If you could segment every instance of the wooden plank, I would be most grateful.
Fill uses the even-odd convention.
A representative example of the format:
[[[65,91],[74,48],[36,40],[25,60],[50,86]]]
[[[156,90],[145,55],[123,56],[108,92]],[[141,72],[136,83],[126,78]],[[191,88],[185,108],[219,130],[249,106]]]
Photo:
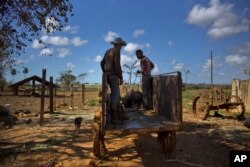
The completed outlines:
[[[42,72],[42,83],[41,98],[41,104],[40,108],[41,106],[40,113],[40,126],[43,126],[44,116],[44,104],[45,98],[44,100],[45,96],[45,87],[46,73],[46,69],[43,69]]]
[[[171,75],[157,76],[153,77],[153,106],[154,110],[160,114],[164,115],[168,121],[178,122],[182,122],[182,84],[181,73],[177,71],[177,75]]]
[[[108,75],[104,74],[102,76],[102,101],[101,116],[101,134],[104,134],[105,132],[106,123],[107,119],[106,121],[107,116],[106,109],[107,105],[106,107],[107,93],[107,76]]]
[[[179,130],[180,124],[178,123],[171,122],[167,121],[165,117],[161,115],[158,114],[152,110],[142,111],[137,110],[131,111],[132,110],[128,111],[124,111],[126,112],[124,113],[129,119],[125,121],[121,124],[118,124],[114,125],[110,124],[107,126],[105,134],[121,134],[140,133],[151,133],[161,131],[166,131]]]

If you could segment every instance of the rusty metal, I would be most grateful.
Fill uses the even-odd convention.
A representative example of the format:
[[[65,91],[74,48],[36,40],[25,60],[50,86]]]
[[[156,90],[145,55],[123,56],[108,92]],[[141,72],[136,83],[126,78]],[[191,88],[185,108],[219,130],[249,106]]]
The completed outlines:
[[[205,91],[203,92],[193,100],[193,114],[197,116],[204,120],[205,120],[209,117],[210,113],[210,111],[215,110],[225,109],[227,112],[227,114],[234,112],[240,113],[241,114],[237,115],[237,118],[242,118],[244,117],[245,109],[244,102],[237,96],[230,96],[220,87],[213,87],[212,91]]]

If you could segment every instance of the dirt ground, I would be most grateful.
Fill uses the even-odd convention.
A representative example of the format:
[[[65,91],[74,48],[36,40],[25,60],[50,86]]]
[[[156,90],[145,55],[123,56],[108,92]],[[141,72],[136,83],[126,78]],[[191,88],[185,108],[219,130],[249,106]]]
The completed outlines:
[[[106,158],[101,159],[97,159],[93,156],[92,149],[93,144],[91,127],[93,120],[94,112],[99,110],[100,106],[94,106],[82,105],[80,96],[75,98],[74,108],[71,107],[70,98],[59,98],[55,99],[57,108],[53,114],[48,113],[48,106],[49,102],[46,98],[45,112],[46,110],[44,126],[39,127],[40,98],[34,97],[24,97],[0,96],[0,105],[7,105],[10,110],[18,115],[19,122],[10,129],[5,127],[0,124],[0,166],[5,167],[15,166],[22,167],[51,167],[92,166],[109,167],[161,167],[165,166],[172,167],[195,166],[199,167],[206,166],[212,167],[219,166],[224,167],[229,166],[229,150],[250,150],[250,130],[243,126],[243,122],[238,121],[234,119],[224,119],[211,117],[205,121],[200,120],[194,117],[191,111],[183,108],[183,123],[180,131],[177,132],[177,144],[173,153],[167,159],[156,140],[156,134],[134,134],[123,136],[111,135],[105,136],[106,146],[108,150]],[[76,116],[82,116],[84,120],[82,124],[79,134],[75,136],[75,128],[73,122]],[[87,94],[86,100],[98,99],[97,92],[91,92]]]

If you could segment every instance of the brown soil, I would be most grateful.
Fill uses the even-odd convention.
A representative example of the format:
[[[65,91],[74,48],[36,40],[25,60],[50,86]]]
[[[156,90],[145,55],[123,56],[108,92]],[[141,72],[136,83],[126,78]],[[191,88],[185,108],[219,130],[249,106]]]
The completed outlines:
[[[40,98],[4,96],[0,96],[0,105],[10,104],[9,109],[19,115],[19,122],[10,129],[1,127],[0,132],[0,166],[6,167],[13,166],[23,167],[32,166],[40,167],[51,166],[64,167],[91,166],[99,166],[138,167],[142,166],[147,167],[160,167],[165,166],[172,167],[195,166],[223,166],[221,167],[229,166],[229,150],[250,150],[250,130],[243,126],[243,123],[234,119],[209,118],[208,120],[202,121],[194,117],[191,111],[183,109],[183,123],[180,131],[177,132],[177,144],[173,153],[167,159],[156,140],[156,134],[134,134],[123,136],[111,135],[105,136],[106,146],[108,150],[106,158],[101,159],[97,159],[93,156],[92,149],[93,144],[91,127],[93,120],[94,112],[99,110],[98,106],[91,107],[82,105],[80,96],[75,98],[74,111],[70,106],[70,98],[56,98],[57,109],[54,114],[48,113],[48,99],[46,99],[46,105],[45,122],[43,127],[39,127]],[[82,116],[84,120],[79,134],[75,136],[75,129],[73,121],[76,116]],[[97,98],[97,93],[88,93],[86,99]],[[30,124],[25,123],[30,117],[32,120]],[[64,103],[68,104],[68,106],[62,105]]]

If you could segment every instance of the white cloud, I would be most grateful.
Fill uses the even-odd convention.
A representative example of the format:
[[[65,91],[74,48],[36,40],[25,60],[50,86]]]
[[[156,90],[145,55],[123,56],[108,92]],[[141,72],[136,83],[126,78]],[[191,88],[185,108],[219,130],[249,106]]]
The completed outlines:
[[[50,44],[58,46],[62,46],[69,45],[70,43],[68,38],[67,37],[53,36],[49,36],[45,35],[41,37],[41,40],[46,44]]]
[[[78,32],[79,28],[79,26],[73,26],[67,25],[69,26],[65,26],[62,30],[65,32],[70,32],[72,34],[76,34]]]
[[[125,55],[121,55],[121,66],[125,65],[123,64],[132,65],[137,59],[134,57],[133,57]]]
[[[160,71],[157,64],[153,64],[155,65],[152,71],[152,74],[155,75],[159,74]]]
[[[138,37],[144,34],[145,32],[145,30],[143,29],[138,29],[133,32],[133,37]]]
[[[100,55],[96,55],[98,56],[95,56],[94,62],[101,62],[102,58]]]
[[[176,70],[180,71],[180,70],[184,69],[185,65],[184,63],[176,63],[173,68]]]
[[[71,53],[70,49],[65,48],[61,48],[59,49],[58,50],[58,57],[63,58],[70,54],[71,54]]]
[[[43,45],[46,44],[44,45],[48,45],[63,46],[68,46],[72,44],[74,46],[80,46],[85,44],[88,43],[88,40],[83,40],[79,37],[75,37],[71,39],[67,38],[69,37],[53,36],[43,35],[41,38],[41,40],[44,44],[40,44],[38,40],[34,40],[32,44],[32,47],[35,48],[41,48],[45,46]]]
[[[151,45],[149,43],[145,43],[145,47],[150,48]]]
[[[202,70],[203,72],[207,72],[207,71],[211,70],[211,59],[210,58],[206,60],[206,61],[202,66]],[[223,65],[219,59],[221,57],[217,56],[219,57],[214,57],[213,60],[213,68],[219,68],[223,66]]]
[[[68,63],[67,64],[67,69],[68,67],[71,71],[75,66],[76,65],[70,62]]]
[[[133,43],[129,43],[124,47],[124,51],[131,53],[134,52],[141,47],[139,44]]]
[[[211,59],[207,59],[207,60],[202,66],[202,71],[209,71],[207,70],[211,69]]]
[[[96,73],[95,72],[95,70],[91,69],[87,72],[90,74]]]
[[[81,38],[79,37],[73,37],[75,38],[71,39],[71,43],[75,46],[80,46],[85,44],[88,43],[88,40],[81,40]]]
[[[52,17],[47,17],[45,21],[47,21],[45,23],[46,31],[48,31],[48,33],[51,33],[55,31],[56,30],[54,29],[59,27],[59,22],[54,19],[56,18]]]
[[[250,42],[246,42],[246,43],[240,46],[236,47],[235,47],[231,50],[235,53],[242,55],[249,55],[250,53]]]
[[[48,43],[51,44],[58,46],[62,46],[69,45],[69,39],[67,37],[53,36],[51,38],[50,36]]]
[[[44,46],[44,44],[43,43],[39,43],[39,41],[38,40],[34,40],[32,44],[32,48],[43,48]]]
[[[23,59],[15,59],[15,60],[14,64],[17,65],[24,64],[29,62],[29,59],[21,60]]]
[[[227,57],[226,55],[225,62],[232,65],[241,65],[245,64],[248,60],[247,56],[233,55],[228,55]]]
[[[173,43],[170,39],[167,43],[168,46],[172,46],[173,44]]]
[[[40,51],[40,56],[51,56],[53,53],[53,49],[49,48],[45,48]]]
[[[115,38],[119,36],[118,34],[112,31],[108,31],[108,32],[105,36],[104,34],[104,39],[106,42],[110,42],[114,40]]]
[[[219,0],[210,0],[210,3],[208,7],[205,7],[201,5],[197,4],[195,5],[189,13],[187,19],[186,18],[187,23],[192,24],[203,27],[207,27],[208,28],[207,35],[215,39],[221,38],[236,34],[243,32],[247,32],[249,29],[250,22],[248,19],[244,18],[241,16],[236,15],[233,11],[234,4],[225,3],[221,4]]]
[[[171,64],[175,64],[176,62],[176,60],[174,58],[171,62]]]

